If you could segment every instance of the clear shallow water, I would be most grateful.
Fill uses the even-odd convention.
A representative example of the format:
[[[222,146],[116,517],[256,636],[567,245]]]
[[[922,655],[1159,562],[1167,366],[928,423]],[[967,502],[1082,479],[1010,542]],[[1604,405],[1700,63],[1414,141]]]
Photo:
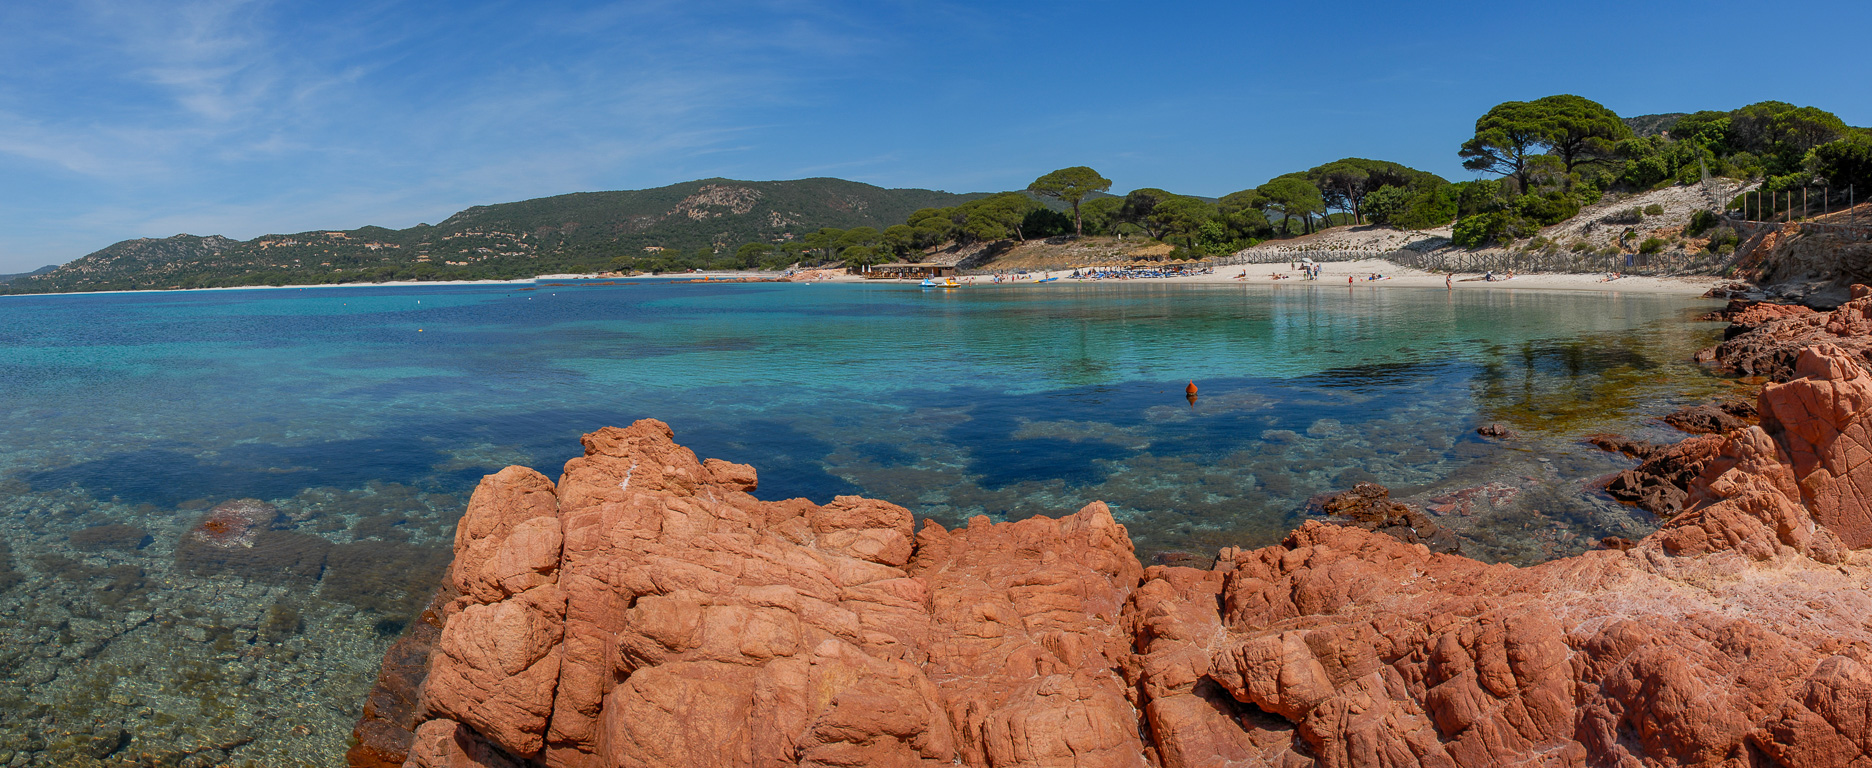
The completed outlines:
[[[1052,285],[927,292],[898,285],[652,284],[607,286],[358,288],[35,297],[0,300],[0,532],[11,545],[0,581],[0,737],[0,764],[55,764],[71,755],[281,764],[334,764],[380,654],[434,585],[465,498],[481,475],[516,462],[554,474],[591,428],[660,417],[697,453],[757,466],[764,499],[858,493],[894,501],[941,522],[1066,513],[1096,498],[1111,503],[1149,560],[1273,543],[1303,519],[1306,498],[1370,479],[1439,509],[1473,556],[1523,563],[1578,551],[1604,535],[1642,536],[1656,521],[1591,494],[1585,483],[1629,464],[1577,443],[1589,431],[1667,434],[1648,419],[1732,386],[1684,362],[1717,328],[1686,320],[1711,303],[1657,296],[1314,286]],[[191,561],[175,544],[208,505],[247,496],[279,504],[315,572],[252,570]],[[1498,420],[1524,435],[1505,445],[1476,438],[1474,428]],[[1203,388],[1194,405],[1181,392],[1189,379]]]

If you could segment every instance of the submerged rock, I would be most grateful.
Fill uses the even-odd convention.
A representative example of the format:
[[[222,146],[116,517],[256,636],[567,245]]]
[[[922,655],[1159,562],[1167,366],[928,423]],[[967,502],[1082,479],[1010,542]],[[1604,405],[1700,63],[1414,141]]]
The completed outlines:
[[[1662,518],[1669,518],[1682,510],[1695,480],[1717,453],[1723,441],[1718,436],[1697,436],[1669,445],[1643,445],[1635,452],[1625,451],[1644,459],[1638,467],[1618,473],[1603,481],[1603,489],[1615,499],[1632,504]],[[1618,445],[1620,451],[1632,446]]]
[[[1387,535],[1406,543],[1425,545],[1433,551],[1448,553],[1460,552],[1460,544],[1454,534],[1436,524],[1427,514],[1410,505],[1391,500],[1389,489],[1376,483],[1362,482],[1350,490],[1317,498],[1308,504],[1322,514],[1344,518],[1353,526]]]
[[[332,545],[321,537],[284,530],[286,521],[276,506],[253,499],[242,499],[222,503],[209,510],[182,538],[175,550],[178,563],[192,573],[203,575],[230,573],[269,583],[308,583],[317,581],[323,573],[327,554]]]
[[[187,534],[188,540],[210,546],[226,549],[238,547],[252,547],[260,533],[273,528],[282,521],[280,510],[273,505],[256,499],[240,499],[221,503],[209,510]]]
[[[1722,434],[1748,426],[1758,416],[1754,404],[1744,401],[1732,401],[1721,403],[1710,403],[1682,408],[1663,417],[1664,422],[1682,431],[1693,434]]]
[[[114,523],[94,526],[74,532],[67,538],[74,548],[89,551],[112,550],[140,550],[152,542],[152,537],[143,529],[128,525]]]
[[[1518,435],[1510,428],[1503,424],[1497,422],[1477,428],[1476,433],[1481,436],[1486,437],[1505,440],[1510,439],[1515,439]]]
[[[516,467],[484,479],[459,527],[447,586],[460,594],[438,603],[434,649],[423,664],[402,644],[379,681],[405,698],[419,666],[426,675],[410,716],[376,699],[357,736],[388,747],[353,765],[467,766],[758,765],[1185,766],[1830,765],[1862,760],[1872,732],[1864,701],[1872,700],[1872,556],[1865,468],[1872,381],[1846,349],[1822,346],[1798,356],[1794,380],[1761,393],[1762,424],[1660,450],[1647,461],[1694,473],[1680,511],[1652,536],[1527,568],[1483,563],[1378,533],[1412,516],[1380,486],[1361,486],[1324,502],[1356,525],[1309,521],[1275,547],[1222,550],[1211,568],[1138,565],[1125,528],[1098,502],[1066,518],[914,529],[907,509],[847,496],[825,505],[754,500],[752,468],[694,457],[655,420],[592,433],[558,482]]]

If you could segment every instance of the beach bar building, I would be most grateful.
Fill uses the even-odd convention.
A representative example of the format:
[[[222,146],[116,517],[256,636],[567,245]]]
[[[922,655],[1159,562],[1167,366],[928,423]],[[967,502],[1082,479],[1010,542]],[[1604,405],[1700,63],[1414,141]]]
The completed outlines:
[[[957,268],[953,265],[948,265],[929,263],[892,263],[868,266],[861,274],[868,278],[898,278],[921,279],[956,276]]]

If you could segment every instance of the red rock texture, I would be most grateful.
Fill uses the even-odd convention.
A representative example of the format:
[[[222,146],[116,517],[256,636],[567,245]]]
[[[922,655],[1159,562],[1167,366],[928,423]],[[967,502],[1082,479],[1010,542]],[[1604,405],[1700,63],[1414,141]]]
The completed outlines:
[[[1605,481],[1604,488],[1608,494],[1621,501],[1631,503],[1662,518],[1668,518],[1682,511],[1696,479],[1721,448],[1724,439],[1717,436],[1696,436],[1670,445],[1649,445],[1641,447],[1643,461],[1639,466],[1612,476]]]
[[[1647,539],[1527,568],[1486,564],[1355,527],[1308,522],[1276,547],[1222,550],[1212,568],[1138,566],[1126,530],[1098,503],[1068,517],[913,530],[910,512],[888,503],[844,496],[826,505],[755,500],[753,469],[695,458],[655,420],[592,433],[557,484],[517,467],[485,479],[461,524],[440,633],[407,742],[410,766],[1398,766],[1837,766],[1872,764],[1872,559],[1864,498],[1872,381],[1845,349],[1820,346],[1797,357],[1793,380],[1760,394],[1761,424],[1714,437],[1680,513]]]
[[[453,599],[452,591],[445,589],[407,632],[385,654],[377,681],[366,699],[347,757],[347,764],[353,768],[396,768],[404,763],[412,746],[421,686],[427,677],[430,658],[442,629],[442,611]]]
[[[1423,544],[1436,553],[1460,553],[1460,542],[1453,533],[1438,526],[1430,516],[1410,505],[1390,499],[1390,489],[1376,483],[1362,482],[1349,490],[1309,499],[1309,510],[1342,519],[1334,521],[1385,534],[1409,544]]]
[[[1663,417],[1664,422],[1682,431],[1693,434],[1722,434],[1745,427],[1757,420],[1758,416],[1754,404],[1746,401],[1717,402],[1685,407]]]
[[[1733,319],[1725,342],[1698,353],[1698,359],[1735,373],[1763,376],[1778,382],[1794,378],[1794,361],[1805,348],[1818,344],[1832,344],[1848,351],[1863,365],[1872,364],[1872,288],[1855,284],[1851,289],[1851,300],[1829,312],[1816,312],[1803,307],[1785,305],[1757,304],[1740,311]]]

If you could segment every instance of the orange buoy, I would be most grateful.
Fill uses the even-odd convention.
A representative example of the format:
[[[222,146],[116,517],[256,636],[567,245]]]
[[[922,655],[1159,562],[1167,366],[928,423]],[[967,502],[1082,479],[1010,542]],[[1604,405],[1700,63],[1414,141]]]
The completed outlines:
[[[1198,394],[1198,388],[1192,380],[1187,386],[1185,391],[1187,395],[1194,396]]]

